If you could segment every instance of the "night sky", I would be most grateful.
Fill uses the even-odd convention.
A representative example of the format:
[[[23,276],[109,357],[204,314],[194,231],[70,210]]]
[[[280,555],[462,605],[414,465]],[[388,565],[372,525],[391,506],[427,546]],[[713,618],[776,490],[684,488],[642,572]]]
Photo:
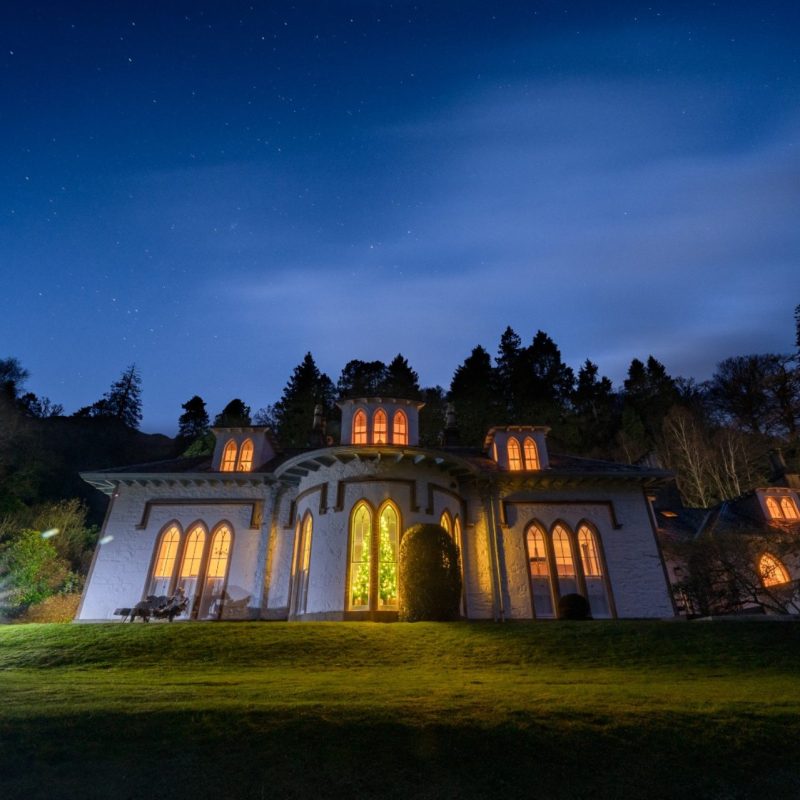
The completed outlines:
[[[64,404],[67,414],[98,399],[133,361],[143,374],[144,430],[174,433],[182,401],[200,393],[212,414],[237,395],[255,409],[277,400],[292,370],[308,349],[334,381],[349,358],[389,360],[402,351],[426,385],[448,386],[454,370],[478,343],[493,352],[507,324],[528,343],[538,328],[550,333],[573,368],[589,357],[618,384],[633,357],[657,356],[672,374],[705,379],[725,356],[792,349],[794,307],[800,300],[800,3],[593,3],[503,2],[124,3],[116,2],[4,2],[0,14],[0,278],[0,357],[15,356],[32,373],[27,388]]]

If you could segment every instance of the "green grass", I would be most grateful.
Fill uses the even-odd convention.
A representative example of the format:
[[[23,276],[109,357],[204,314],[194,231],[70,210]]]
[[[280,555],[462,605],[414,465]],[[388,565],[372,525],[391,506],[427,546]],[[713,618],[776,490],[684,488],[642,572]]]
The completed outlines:
[[[533,624],[270,624],[33,625],[0,627],[0,798],[243,798],[396,797],[693,798],[800,797],[800,625],[788,623],[683,624],[630,622]]]

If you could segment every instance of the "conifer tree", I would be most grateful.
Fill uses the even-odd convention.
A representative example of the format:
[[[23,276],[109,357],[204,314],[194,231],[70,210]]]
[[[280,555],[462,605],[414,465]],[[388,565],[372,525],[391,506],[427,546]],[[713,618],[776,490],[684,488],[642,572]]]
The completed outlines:
[[[229,402],[221,412],[217,414],[214,420],[214,425],[220,427],[234,427],[247,426],[251,425],[251,409],[240,398],[235,398]]]
[[[355,359],[348,362],[343,369],[337,384],[338,398],[357,397],[380,396],[387,381],[387,366],[381,361],[375,361],[367,362]]]
[[[185,411],[179,418],[179,427],[178,436],[185,440],[192,440],[204,435],[207,433],[209,425],[209,418],[206,409],[206,405],[202,398],[196,395],[189,400],[180,407]]]
[[[419,399],[421,395],[418,375],[411,367],[406,358],[399,354],[390,362],[385,371],[385,377],[381,389],[382,396],[404,399]]]
[[[95,411],[93,415],[111,417],[119,420],[132,429],[137,429],[142,418],[141,383],[141,377],[134,363],[123,371],[119,379],[113,383],[109,391],[94,406]]]
[[[454,404],[457,422],[461,435],[461,440],[464,444],[478,447],[482,446],[483,438],[490,427],[503,421],[504,409],[499,401],[495,370],[492,365],[489,353],[482,346],[476,346],[463,364],[456,369],[451,384],[449,397]]]
[[[322,405],[324,413],[328,413],[332,409],[335,393],[333,383],[327,375],[319,371],[310,352],[308,352],[301,363],[296,367],[283,391],[282,398],[271,408],[278,438],[282,445],[290,447],[303,447],[308,445],[316,404]]]

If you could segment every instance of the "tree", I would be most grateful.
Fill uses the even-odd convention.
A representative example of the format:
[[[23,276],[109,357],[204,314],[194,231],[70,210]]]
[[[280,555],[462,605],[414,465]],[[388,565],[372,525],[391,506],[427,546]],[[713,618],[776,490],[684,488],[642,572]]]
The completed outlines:
[[[240,398],[233,398],[214,419],[214,426],[219,427],[238,427],[249,426],[251,423],[251,409]]]
[[[606,377],[599,377],[599,370],[597,365],[587,359],[579,370],[575,387],[571,400],[572,411],[562,429],[562,435],[568,442],[571,450],[586,455],[608,455],[612,449],[614,434],[620,423],[617,399],[611,380]]]
[[[692,541],[671,545],[671,556],[677,558],[685,565],[686,577],[673,586],[676,596],[686,607],[689,614],[696,615],[726,614],[753,611],[782,614],[800,613],[800,581],[768,583],[765,579],[762,562],[765,553],[784,562],[797,559],[800,554],[796,531],[787,531],[775,528],[770,530],[717,533],[706,534]]]
[[[0,359],[0,395],[11,401],[15,400],[19,391],[29,376],[28,370],[24,369],[16,358],[9,357],[5,359]]]
[[[80,408],[72,416],[81,417],[104,417],[117,419],[130,429],[137,430],[142,417],[141,384],[141,378],[134,363],[124,370],[119,379],[113,383],[109,390],[102,398],[91,405]]]
[[[504,411],[501,400],[498,396],[496,373],[492,366],[490,354],[482,346],[476,346],[466,360],[456,369],[451,383],[449,397],[454,406],[462,441],[466,445],[481,447],[487,430],[492,426],[504,421]]]
[[[448,533],[440,525],[418,524],[407,530],[402,539],[399,552],[399,579],[400,605],[399,618],[403,621],[445,621],[458,619],[461,593],[461,576],[458,547]]]
[[[522,351],[522,341],[518,334],[508,325],[501,337],[495,362],[496,372],[496,380],[500,395],[498,401],[502,400],[505,410],[505,418],[512,414],[518,392],[517,384],[519,379],[519,364]]]
[[[324,413],[329,413],[333,406],[335,392],[333,384],[329,377],[318,369],[310,352],[308,352],[301,363],[295,368],[278,402],[274,404],[272,411],[277,435],[283,446],[298,447],[308,446],[313,421],[315,406],[321,405]]]
[[[337,383],[338,398],[357,397],[380,396],[387,381],[387,367],[382,361],[365,362],[360,360],[351,360],[344,367]]]
[[[730,423],[755,433],[796,436],[798,420],[800,413],[800,377],[791,357],[777,354],[755,354],[729,358],[719,363],[715,372],[707,386],[707,394],[712,411],[720,422]]]
[[[405,399],[419,399],[421,395],[418,375],[410,366],[407,360],[399,353],[385,369],[385,377],[379,388],[381,396]]]
[[[623,429],[622,438],[626,443],[624,448],[632,453],[638,450],[637,457],[653,448],[661,432],[664,418],[669,410],[679,400],[675,381],[667,372],[664,366],[651,355],[647,360],[646,364],[638,359],[633,359],[629,367],[628,376],[624,382],[623,399]]]
[[[7,607],[13,612],[20,608],[40,601],[54,594],[63,587],[69,575],[68,564],[58,553],[52,540],[43,536],[41,531],[26,528],[20,532],[3,551],[0,561],[0,573],[3,577],[3,583],[11,587],[4,601]]]
[[[32,392],[28,392],[18,398],[17,403],[22,413],[27,416],[42,419],[50,417],[61,416],[63,412],[63,406],[59,404],[53,404],[51,400],[45,396],[39,397]]]
[[[195,439],[204,435],[208,432],[209,422],[209,418],[206,409],[206,404],[199,395],[195,395],[180,407],[185,411],[179,418],[179,425],[178,436],[186,441]]]

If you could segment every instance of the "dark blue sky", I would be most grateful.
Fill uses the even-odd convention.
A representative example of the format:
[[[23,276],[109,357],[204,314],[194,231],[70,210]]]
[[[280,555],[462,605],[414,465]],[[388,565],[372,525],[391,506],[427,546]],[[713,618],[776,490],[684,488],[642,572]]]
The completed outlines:
[[[199,392],[213,414],[236,395],[255,409],[274,401],[307,349],[334,380],[348,358],[388,360],[402,351],[426,383],[448,385],[454,369],[479,342],[493,352],[508,323],[528,342],[540,327],[551,335],[574,367],[588,357],[619,384],[632,357],[657,356],[672,373],[705,379],[722,357],[753,352],[788,351],[793,343],[792,309],[800,300],[800,6],[796,3],[374,3],[51,3],[5,2],[0,13],[0,160],[0,357],[15,356],[32,372],[28,386],[73,410],[98,399],[128,363],[137,362],[144,382],[144,429],[173,433],[182,402]]]

